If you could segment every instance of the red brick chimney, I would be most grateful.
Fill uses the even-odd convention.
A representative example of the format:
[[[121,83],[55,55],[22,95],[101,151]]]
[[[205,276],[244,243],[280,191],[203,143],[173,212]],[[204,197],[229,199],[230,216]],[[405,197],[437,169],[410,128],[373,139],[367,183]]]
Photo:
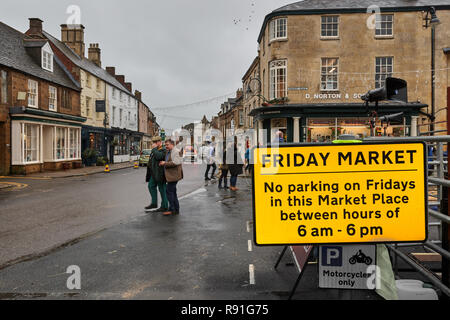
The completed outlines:
[[[123,75],[116,75],[115,77],[117,80],[118,81],[123,85],[125,86],[125,76]]]
[[[43,30],[43,22],[41,19],[37,18],[29,18],[29,30],[25,33],[29,36],[34,37],[39,37],[43,38],[43,34],[42,36]]]
[[[112,76],[114,77],[116,76],[115,73],[115,67],[106,67],[106,71]]]
[[[128,90],[128,91],[132,93],[132,83],[128,82],[127,82],[124,84],[125,86]]]

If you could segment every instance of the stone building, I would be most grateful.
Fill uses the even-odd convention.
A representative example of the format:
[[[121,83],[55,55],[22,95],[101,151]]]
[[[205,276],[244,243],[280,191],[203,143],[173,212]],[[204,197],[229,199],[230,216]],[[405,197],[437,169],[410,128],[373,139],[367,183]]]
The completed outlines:
[[[392,1],[353,0],[343,1],[327,0],[323,1],[306,0],[279,8],[266,16],[258,38],[259,48],[259,72],[262,88],[260,94],[270,102],[269,106],[261,107],[249,112],[258,128],[266,130],[267,137],[259,134],[260,143],[271,140],[276,130],[285,132],[286,142],[310,141],[326,142],[334,139],[341,134],[350,133],[364,137],[374,134],[395,136],[416,135],[418,131],[446,131],[446,112],[448,101],[447,91],[449,86],[449,57],[444,48],[450,47],[450,2],[445,0],[417,1],[398,0]],[[370,90],[384,86],[386,77],[402,78],[408,82],[408,103],[386,102],[376,108],[372,105],[364,107],[361,96]],[[381,115],[403,113],[403,117],[388,127],[379,121],[371,129],[369,118],[378,119]],[[440,23],[436,26],[431,19],[433,12],[433,6]]]
[[[261,91],[262,84],[260,80],[260,74],[259,57],[256,57],[242,79],[243,85],[243,99],[244,121],[244,129],[253,129],[254,125],[253,118],[249,115],[251,111],[261,106],[264,101],[261,97],[263,96],[256,94]]]
[[[30,30],[24,34],[0,22],[0,174],[27,174],[47,170],[66,169],[81,166],[81,128],[86,119],[82,117],[80,103],[80,83],[74,79],[62,63],[54,53],[48,40],[39,36],[42,26],[42,21],[38,19],[31,19]]]

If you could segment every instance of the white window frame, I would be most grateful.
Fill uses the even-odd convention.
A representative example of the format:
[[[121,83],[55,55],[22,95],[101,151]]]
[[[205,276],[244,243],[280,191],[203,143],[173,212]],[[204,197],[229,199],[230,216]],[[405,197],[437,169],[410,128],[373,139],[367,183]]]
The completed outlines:
[[[392,38],[394,35],[394,14],[376,14],[375,33],[375,37],[378,38]],[[390,21],[383,20],[387,18],[387,17],[391,17]],[[388,29],[392,30],[390,34],[386,33]],[[386,25],[383,24],[388,24],[390,23],[391,25],[389,29]],[[376,33],[380,32],[380,34]]]
[[[21,123],[21,137],[22,137],[21,141],[22,163],[27,164],[31,164],[40,163],[40,137],[41,129],[40,125],[36,124],[28,123]],[[36,128],[36,135],[33,141],[33,136],[30,137],[31,144],[35,141],[36,146],[28,146],[27,141],[28,134],[27,133],[27,127]],[[28,160],[28,152],[35,153],[37,158],[35,159]]]
[[[49,111],[57,111],[57,88],[52,86],[49,86]]]
[[[277,18],[270,21],[269,26],[269,42],[281,40],[285,40],[289,37],[288,36],[287,18],[283,17],[284,18]]]
[[[339,38],[339,34],[340,16],[336,15],[331,15],[329,16],[321,16],[321,38],[324,39],[334,39]],[[336,31],[336,35],[328,35],[328,32],[333,32]],[[335,24],[337,27],[335,31],[333,27]],[[333,21],[336,17],[337,21]],[[325,30],[324,28],[325,25]],[[324,34],[325,31],[325,36]]]
[[[38,82],[34,80],[28,79],[28,107],[34,108],[38,108],[39,104],[38,102],[39,100],[39,90],[38,86],[39,86]]]
[[[270,73],[269,86],[270,96],[270,100],[276,99],[280,99],[286,97],[287,97],[287,60],[285,59],[283,60],[275,60],[270,62],[269,67]],[[284,75],[284,92],[280,95],[279,87],[283,82],[280,82],[280,77]]]
[[[394,57],[392,56],[387,56],[383,57],[376,57],[375,60],[375,88],[382,88],[385,84],[385,79],[388,77],[392,76],[394,71]]]
[[[339,91],[339,57],[326,57],[321,59],[321,78],[320,91]],[[329,61],[336,60],[336,65],[329,65]],[[331,89],[329,85],[332,85]],[[330,82],[330,77],[332,79]],[[336,86],[333,85],[336,84]]]
[[[54,64],[53,63],[53,59],[54,55],[49,44],[48,43],[42,47],[41,52],[41,65],[43,69],[48,71],[53,72],[53,68]]]

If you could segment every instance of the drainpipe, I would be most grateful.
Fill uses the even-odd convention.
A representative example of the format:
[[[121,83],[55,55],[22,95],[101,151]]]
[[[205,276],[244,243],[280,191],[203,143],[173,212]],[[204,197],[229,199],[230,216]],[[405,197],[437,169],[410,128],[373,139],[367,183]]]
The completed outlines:
[[[435,93],[435,64],[436,66],[435,59],[435,36],[436,34],[434,25],[432,25],[431,30],[431,58],[432,56],[431,65],[431,86],[432,91],[431,108],[432,122],[430,126],[431,135],[434,136],[435,126],[434,121],[435,123],[435,102],[436,98]]]

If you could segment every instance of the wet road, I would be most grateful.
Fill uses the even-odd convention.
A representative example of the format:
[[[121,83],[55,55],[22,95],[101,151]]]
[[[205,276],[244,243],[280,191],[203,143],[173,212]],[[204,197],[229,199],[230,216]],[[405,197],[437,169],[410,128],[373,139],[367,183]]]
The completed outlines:
[[[0,299],[91,299],[226,300],[273,300],[286,299],[298,275],[291,257],[287,255],[276,272],[273,267],[283,247],[256,247],[253,243],[252,204],[250,178],[238,178],[239,191],[219,190],[215,182],[206,184],[202,181],[203,167],[188,166],[185,170],[186,178],[180,186],[180,200],[181,212],[179,216],[165,217],[157,213],[144,213],[143,205],[148,203],[148,194],[142,181],[144,170],[122,170],[109,176],[102,175],[73,179],[68,183],[61,180],[34,181],[26,188],[7,195],[1,194],[2,211],[1,216],[13,230],[0,233],[2,256],[28,252],[26,245],[44,248],[64,239],[71,239],[75,234],[92,233],[81,239],[40,256],[0,269]],[[372,292],[362,291],[356,292],[318,289],[317,264],[312,264],[306,270],[294,299],[374,299],[376,295]],[[65,273],[70,266],[79,267],[81,290],[70,290],[66,285],[72,274]],[[12,221],[15,215],[26,222],[15,227]],[[11,212],[12,208],[19,211]]]
[[[11,262],[33,257],[62,245],[145,213],[143,208],[151,202],[145,181],[146,168],[118,170],[109,174],[98,174],[80,177],[59,179],[1,178],[2,186],[9,184],[10,188],[0,190],[0,267]],[[184,195],[196,190],[203,185],[202,175],[205,166],[199,165],[185,165],[185,179],[179,184],[179,194]]]

